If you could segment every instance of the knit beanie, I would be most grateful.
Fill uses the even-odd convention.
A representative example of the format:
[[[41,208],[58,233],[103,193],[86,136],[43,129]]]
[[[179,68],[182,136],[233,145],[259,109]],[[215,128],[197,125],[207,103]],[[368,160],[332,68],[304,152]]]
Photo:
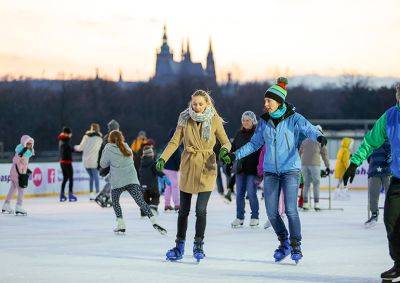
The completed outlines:
[[[109,133],[110,132],[114,130],[118,130],[120,126],[118,122],[113,119],[108,123],[107,127],[108,126]]]
[[[143,152],[143,156],[154,156],[154,151],[152,147],[153,146],[147,145],[145,147],[144,145]]]
[[[63,127],[63,128],[62,132],[66,134],[68,134],[72,133],[71,129],[68,127]]]
[[[277,83],[273,84],[270,88],[269,87],[265,93],[265,98],[270,98],[276,101],[282,105],[285,101],[287,94],[286,86],[288,82],[287,78],[283,77],[279,77],[276,82]]]
[[[249,111],[245,111],[242,115],[241,122],[242,120],[242,123],[245,118],[249,118],[252,121],[253,125],[257,125],[258,122],[255,114],[253,113],[255,112]]]

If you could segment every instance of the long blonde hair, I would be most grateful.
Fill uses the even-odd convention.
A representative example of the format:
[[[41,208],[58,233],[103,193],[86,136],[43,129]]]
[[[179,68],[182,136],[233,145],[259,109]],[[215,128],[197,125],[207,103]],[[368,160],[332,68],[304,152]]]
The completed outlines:
[[[209,104],[212,108],[216,115],[220,117],[223,123],[226,123],[222,117],[219,114],[216,108],[215,107],[215,103],[212,97],[211,96],[209,91],[205,91],[200,89],[197,89],[191,96],[191,98],[195,97],[200,96],[204,98],[207,104]],[[189,103],[189,107],[191,107],[191,100]]]
[[[108,137],[108,142],[111,143],[116,144],[122,153],[123,155],[127,157],[132,156],[132,154],[125,146],[125,139],[122,133],[123,132],[121,132],[117,130],[112,130],[114,131],[111,131]]]

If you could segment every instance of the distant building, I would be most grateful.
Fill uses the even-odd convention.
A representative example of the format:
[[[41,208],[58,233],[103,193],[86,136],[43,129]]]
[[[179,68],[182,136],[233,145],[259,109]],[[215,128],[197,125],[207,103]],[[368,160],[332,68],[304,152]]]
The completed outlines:
[[[190,44],[188,39],[186,45],[182,42],[181,61],[175,61],[173,54],[169,46],[166,28],[164,25],[164,31],[161,46],[157,53],[155,74],[151,80],[153,82],[163,85],[175,82],[181,78],[192,77],[211,80],[209,81],[216,84],[216,78],[214,58],[213,54],[211,38],[209,44],[209,50],[207,56],[206,68],[204,69],[201,63],[192,62],[191,57]]]

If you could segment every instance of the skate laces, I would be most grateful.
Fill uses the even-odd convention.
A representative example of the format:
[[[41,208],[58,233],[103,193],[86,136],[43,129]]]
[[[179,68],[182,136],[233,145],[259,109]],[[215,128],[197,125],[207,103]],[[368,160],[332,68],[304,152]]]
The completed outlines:
[[[195,241],[193,251],[196,252],[203,252],[203,245],[202,241],[201,243],[196,243]]]

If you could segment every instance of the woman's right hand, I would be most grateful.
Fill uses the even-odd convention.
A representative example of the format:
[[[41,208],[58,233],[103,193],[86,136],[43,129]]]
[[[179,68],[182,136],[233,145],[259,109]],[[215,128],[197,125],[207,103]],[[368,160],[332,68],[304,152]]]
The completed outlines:
[[[157,160],[156,165],[156,169],[158,172],[162,172],[164,169],[165,165],[165,161],[161,158]]]

